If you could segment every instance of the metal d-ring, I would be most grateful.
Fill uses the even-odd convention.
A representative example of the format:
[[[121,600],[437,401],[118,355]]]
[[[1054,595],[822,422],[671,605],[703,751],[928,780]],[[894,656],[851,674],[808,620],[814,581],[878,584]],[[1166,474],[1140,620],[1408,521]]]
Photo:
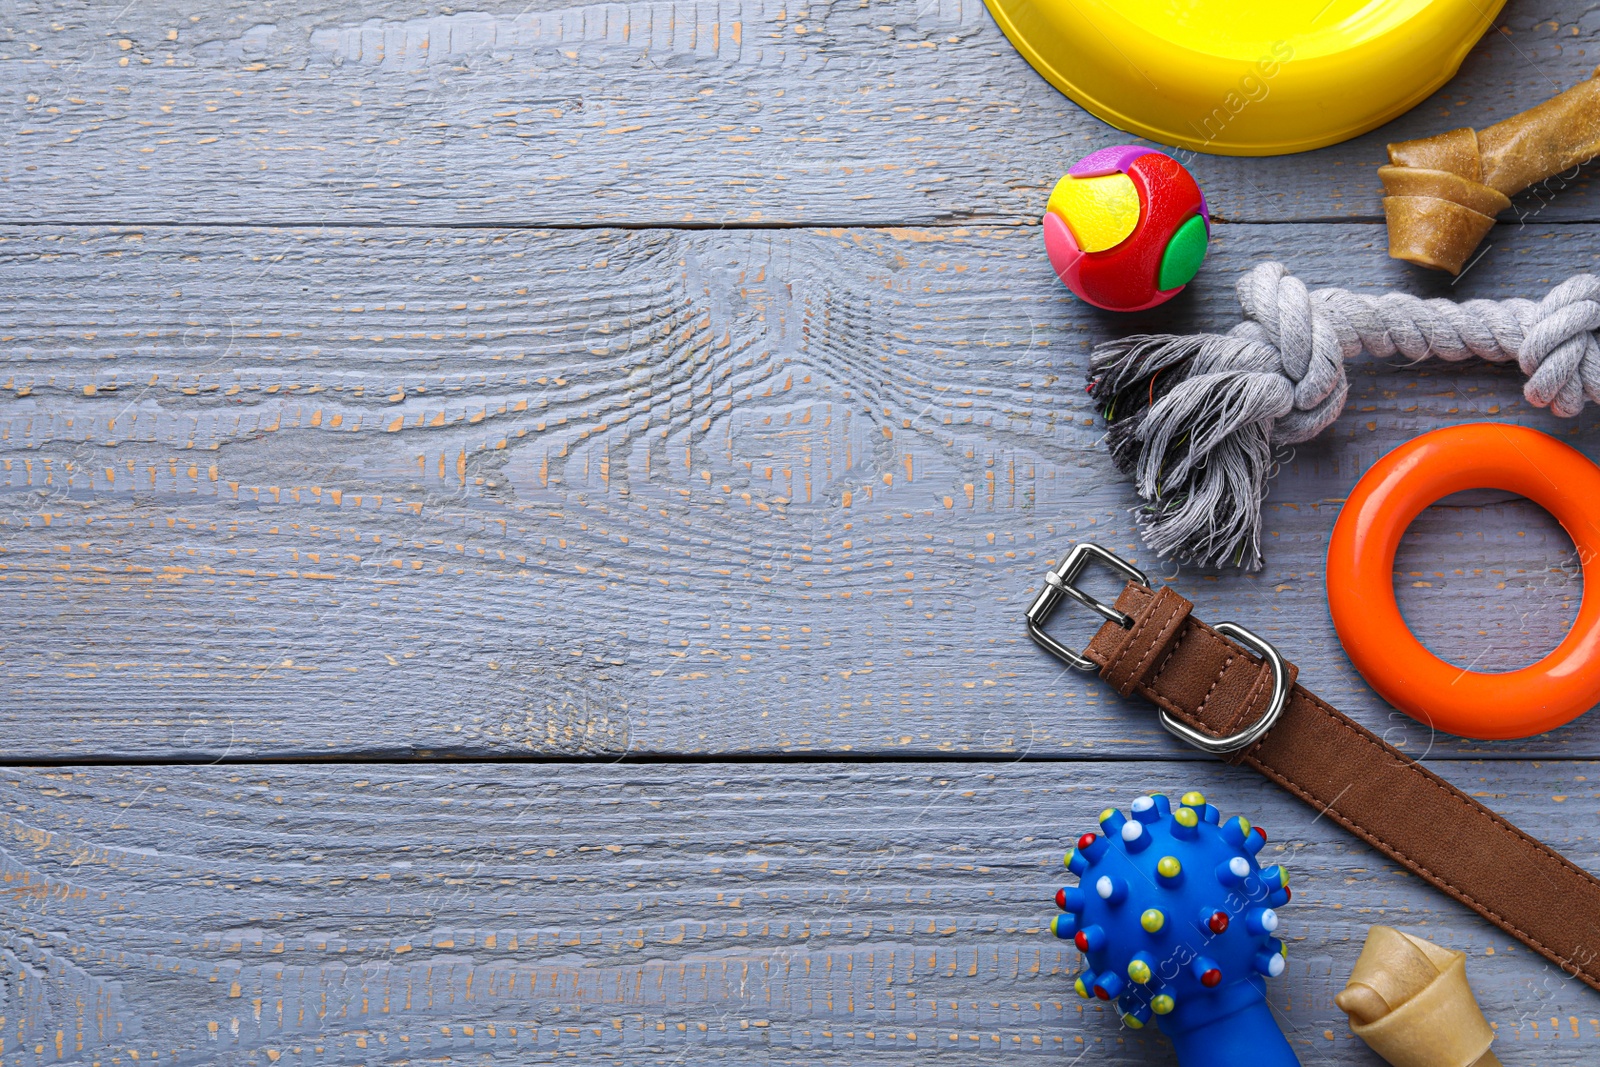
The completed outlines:
[[[1214,755],[1229,755],[1253,745],[1271,730],[1286,707],[1289,694],[1288,668],[1282,657],[1273,646],[1250,631],[1231,622],[1223,622],[1212,627],[1216,632],[1234,640],[1262,656],[1271,667],[1273,675],[1273,692],[1266,711],[1253,725],[1220,738],[1202,733],[1176,720],[1164,709],[1159,712],[1160,722],[1169,732],[1196,748]]]

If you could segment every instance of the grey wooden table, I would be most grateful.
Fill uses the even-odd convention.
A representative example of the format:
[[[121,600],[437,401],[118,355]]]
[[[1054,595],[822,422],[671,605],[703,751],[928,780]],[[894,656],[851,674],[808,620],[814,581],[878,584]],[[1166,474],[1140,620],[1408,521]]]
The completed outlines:
[[[1340,653],[1323,604],[1322,547],[1342,496],[1374,458],[1424,428],[1488,417],[1537,426],[1600,456],[1595,415],[1563,423],[1523,404],[1514,371],[1360,364],[1339,425],[1286,462],[1268,507],[1268,567],[1257,576],[1173,568],[1142,550],[1081,383],[1088,349],[1120,331],[1225,327],[1238,271],[1274,255],[1310,282],[1453,296],[1535,296],[1600,254],[1600,199],[1585,173],[1520,203],[1457,283],[1386,260],[1375,173],[1386,141],[1505,117],[1588,74],[1600,15],[1576,2],[1512,4],[1443,93],[1374,135],[1306,156],[1194,161],[1217,218],[1211,257],[1189,293],[1138,320],[1086,310],[1050,274],[1036,221],[1053,180],[1089,149],[1126,139],[1058,96],[1011,50],[977,0],[476,5],[283,3],[0,3],[0,1062],[7,1064],[1045,1063],[1172,1064],[1167,1043],[1071,995],[1077,952],[1046,933],[1062,850],[1107,804],[1194,787],[1265,824],[1298,892],[1285,917],[1291,968],[1272,988],[1281,1021],[1306,1064],[1375,1064],[1331,1003],[1371,922],[1390,922],[1463,950],[1507,1065],[1600,1061],[1600,998],[1263,782],[1183,750],[1149,716],[1031,646],[1018,612],[1072,541],[1090,536],[1164,574],[1212,618],[1234,618],[1279,644],[1311,687],[1585,866],[1600,872],[1600,720],[1508,745],[1430,736],[1372,696]],[[1431,648],[1481,670],[1531,663],[1571,624],[1581,592],[1572,544],[1545,513],[1503,494],[1481,494],[1427,511],[1400,552],[1402,605]]]

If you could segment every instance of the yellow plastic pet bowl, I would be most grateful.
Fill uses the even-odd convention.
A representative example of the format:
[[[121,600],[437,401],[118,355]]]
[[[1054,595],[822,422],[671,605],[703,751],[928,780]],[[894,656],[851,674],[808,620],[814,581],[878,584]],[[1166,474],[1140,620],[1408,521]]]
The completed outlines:
[[[1271,155],[1315,149],[1364,133],[1415,107],[1453,76],[1471,47],[1493,22],[1505,0],[985,0],[991,12],[1012,43],[1047,80],[1094,115],[1120,129],[1163,143],[1219,155]]]

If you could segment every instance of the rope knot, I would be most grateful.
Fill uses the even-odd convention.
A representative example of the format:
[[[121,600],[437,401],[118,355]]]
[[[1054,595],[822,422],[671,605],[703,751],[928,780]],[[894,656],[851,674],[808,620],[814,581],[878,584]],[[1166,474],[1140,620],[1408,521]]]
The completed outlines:
[[[1533,310],[1517,360],[1528,380],[1523,392],[1531,404],[1550,407],[1557,416],[1570,417],[1579,414],[1586,399],[1600,401],[1600,345],[1593,332],[1600,327],[1600,279],[1588,274],[1574,276],[1552,290]]]
[[[1246,319],[1229,333],[1271,346],[1277,353],[1279,370],[1292,388],[1292,409],[1281,416],[1274,428],[1275,443],[1293,444],[1312,438],[1334,420],[1342,408],[1349,388],[1343,363],[1361,349],[1360,338],[1326,298],[1326,291],[1311,292],[1280,263],[1267,261],[1243,275],[1237,284],[1237,295]]]

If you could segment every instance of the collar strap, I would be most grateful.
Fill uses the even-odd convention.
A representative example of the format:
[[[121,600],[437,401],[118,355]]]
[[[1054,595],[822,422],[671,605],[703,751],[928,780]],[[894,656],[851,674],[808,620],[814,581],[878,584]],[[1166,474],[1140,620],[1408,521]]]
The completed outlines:
[[[1251,767],[1412,872],[1470,908],[1563,969],[1600,991],[1600,881],[1435,775],[1294,682],[1295,668],[1287,666],[1289,692],[1278,717],[1259,739],[1226,755],[1229,762]],[[1222,632],[1192,616],[1193,604],[1166,586],[1157,590],[1130,580],[1114,605],[1131,622],[1106,621],[1083,654],[1120,694],[1143,696],[1173,720],[1204,737],[1221,740],[1249,734],[1274,704],[1276,654],[1257,655]]]

